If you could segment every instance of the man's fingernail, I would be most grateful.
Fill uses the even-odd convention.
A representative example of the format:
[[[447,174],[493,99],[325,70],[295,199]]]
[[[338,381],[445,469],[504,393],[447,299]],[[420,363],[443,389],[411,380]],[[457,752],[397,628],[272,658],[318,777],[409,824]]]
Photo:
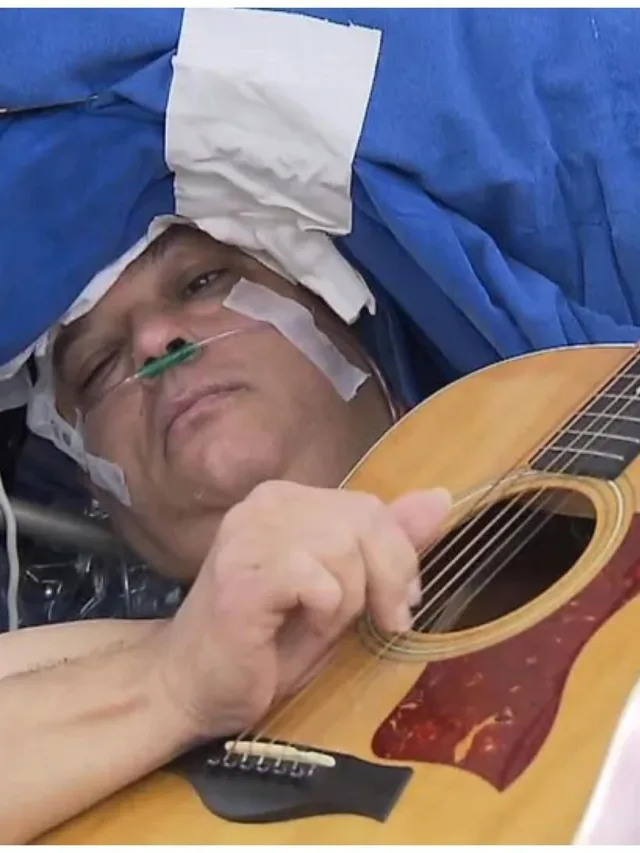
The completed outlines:
[[[421,603],[422,595],[421,581],[420,577],[416,577],[411,582],[409,586],[409,604],[413,607],[417,607]]]
[[[400,633],[405,633],[412,629],[413,621],[413,617],[407,605],[402,605],[398,610],[396,620],[396,630]]]

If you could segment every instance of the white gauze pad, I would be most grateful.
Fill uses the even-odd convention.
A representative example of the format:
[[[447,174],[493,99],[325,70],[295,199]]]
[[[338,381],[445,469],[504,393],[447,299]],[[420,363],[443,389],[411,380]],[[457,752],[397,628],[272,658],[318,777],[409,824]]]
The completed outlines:
[[[31,432],[51,441],[59,450],[71,458],[87,473],[94,484],[113,495],[123,504],[127,506],[132,505],[124,474],[117,465],[90,453],[85,449],[81,421],[78,417],[75,429],[58,414],[55,398],[55,386],[51,357],[52,345],[37,359],[39,374],[38,380],[32,392],[27,412],[27,424]]]
[[[359,388],[370,375],[351,364],[327,336],[319,330],[310,311],[295,300],[280,295],[268,288],[242,278],[234,286],[222,303],[224,307],[259,321],[267,322],[275,328],[327,377],[343,400],[348,401],[355,396]]]

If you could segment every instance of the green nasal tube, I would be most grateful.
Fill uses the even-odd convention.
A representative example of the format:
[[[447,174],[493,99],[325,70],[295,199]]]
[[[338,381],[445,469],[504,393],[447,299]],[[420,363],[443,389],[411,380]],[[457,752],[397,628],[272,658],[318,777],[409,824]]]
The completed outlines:
[[[193,356],[198,349],[198,345],[193,343],[186,343],[177,349],[144,365],[136,374],[136,378],[155,378],[169,368],[181,363]]]

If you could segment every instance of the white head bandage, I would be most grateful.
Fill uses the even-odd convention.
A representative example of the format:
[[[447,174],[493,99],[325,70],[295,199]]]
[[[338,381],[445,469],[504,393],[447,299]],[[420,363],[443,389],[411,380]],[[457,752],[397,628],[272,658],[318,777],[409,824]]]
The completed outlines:
[[[123,472],[118,466],[106,460],[87,452],[84,443],[81,418],[78,413],[75,428],[70,425],[58,412],[56,404],[51,345],[37,358],[39,377],[32,393],[27,411],[27,424],[33,433],[49,440],[61,451],[72,458],[88,475],[95,485],[116,497],[122,504],[131,505],[130,497]]]

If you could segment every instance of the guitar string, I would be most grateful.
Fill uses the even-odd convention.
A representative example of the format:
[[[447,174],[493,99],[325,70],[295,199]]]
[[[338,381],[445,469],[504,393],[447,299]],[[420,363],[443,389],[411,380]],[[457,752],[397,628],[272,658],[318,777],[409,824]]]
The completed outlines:
[[[613,384],[622,379],[628,379],[623,373],[640,360],[640,354],[634,346],[634,352],[625,357],[612,373],[600,386],[599,390],[594,395],[593,388],[585,396],[581,409],[579,403],[577,412],[575,404],[571,410],[576,414],[562,427],[551,428],[549,437],[556,435],[560,431],[570,429],[571,425],[585,415],[584,405],[590,401],[596,402],[607,390]],[[253,742],[258,741],[268,728],[272,730],[274,725],[286,714],[290,713],[293,707],[300,700],[309,698],[310,690],[303,690],[300,694],[287,701],[281,708],[271,709],[263,719],[265,727],[251,737]],[[404,635],[396,633],[362,670],[352,683],[353,688],[360,683],[364,675],[381,660],[384,655],[397,639]],[[480,518],[490,510],[492,506],[487,506],[480,515],[473,516],[472,510],[468,516],[469,520],[454,539],[450,541],[447,550],[451,548],[457,539],[461,538],[473,524],[477,524]],[[484,494],[480,497],[479,502],[485,501],[489,494],[508,479],[510,474],[517,470],[522,461],[531,456],[531,451],[528,451],[521,460]],[[609,409],[627,395],[630,389],[626,388],[623,392],[614,396],[614,398],[604,411],[593,416],[596,423],[609,413]],[[558,474],[562,473],[596,440],[602,436],[596,435],[593,440],[584,447],[570,459],[568,465],[559,471],[551,472]],[[249,735],[254,727],[250,727],[230,741],[232,746]],[[575,446],[573,442],[569,446],[556,452],[558,456],[555,461],[555,465],[561,459],[564,454],[573,450]],[[414,618],[414,622],[419,618],[434,604],[432,598]],[[508,510],[510,506],[517,502],[517,497],[499,514],[498,518],[504,515]],[[420,571],[420,576],[424,575],[433,565],[433,561]],[[440,577],[451,569],[455,562],[448,566],[445,571],[440,573]],[[575,443],[583,434],[590,435],[586,430],[576,436]],[[439,543],[437,541],[430,546],[427,555]],[[545,489],[540,489],[534,498],[534,502],[540,493],[544,493]],[[543,443],[542,450],[537,452],[541,455],[546,451]],[[445,552],[441,551],[436,559],[441,559]],[[627,407],[626,405],[623,410],[614,414],[618,417]],[[539,473],[543,473],[548,469],[544,469]],[[595,383],[595,388],[601,383]],[[486,563],[481,569],[486,568]]]
[[[475,587],[471,593],[453,613],[447,613],[449,601],[440,606],[429,620],[425,620],[420,627],[420,632],[425,630],[436,633],[454,625],[459,617],[482,592],[502,571],[506,565],[510,561],[528,545],[550,521],[550,517],[539,511],[537,515],[542,515],[542,519],[539,523],[498,566],[494,568],[479,586]],[[452,597],[453,599],[477,579],[481,573],[490,564],[488,560],[478,571],[461,584]],[[522,531],[515,531],[510,538],[511,542]],[[439,625],[438,620],[440,616],[445,616],[445,622]],[[560,506],[561,509],[566,503],[566,499]],[[536,516],[531,515],[529,521]]]
[[[497,543],[500,536],[514,526],[516,521],[523,516],[528,516],[522,526],[516,526],[512,533],[505,541],[500,543],[500,550],[512,542],[519,534],[524,532],[525,526],[536,515],[543,513],[545,508],[553,503],[556,489],[541,487],[533,495],[528,503],[524,503],[518,512],[509,519],[508,523],[495,533],[478,551],[474,552],[473,559],[464,565],[447,581],[443,584],[425,606],[425,611],[438,601],[455,582],[464,576],[467,572],[487,550]],[[539,496],[550,492],[554,493],[535,508],[533,514],[528,514],[529,510],[536,505]],[[489,564],[496,553],[495,549],[486,561],[477,569],[480,573]],[[454,566],[455,562],[445,568],[435,579],[440,579]],[[564,508],[571,495],[567,495],[560,504],[558,510]],[[466,582],[465,581],[453,592],[451,597],[458,595]],[[488,527],[477,536],[476,541],[480,541]],[[517,504],[517,497],[509,504],[507,508]],[[468,581],[475,579],[473,572]],[[443,607],[447,606],[449,602],[445,601]],[[520,552],[516,551],[512,556]]]

